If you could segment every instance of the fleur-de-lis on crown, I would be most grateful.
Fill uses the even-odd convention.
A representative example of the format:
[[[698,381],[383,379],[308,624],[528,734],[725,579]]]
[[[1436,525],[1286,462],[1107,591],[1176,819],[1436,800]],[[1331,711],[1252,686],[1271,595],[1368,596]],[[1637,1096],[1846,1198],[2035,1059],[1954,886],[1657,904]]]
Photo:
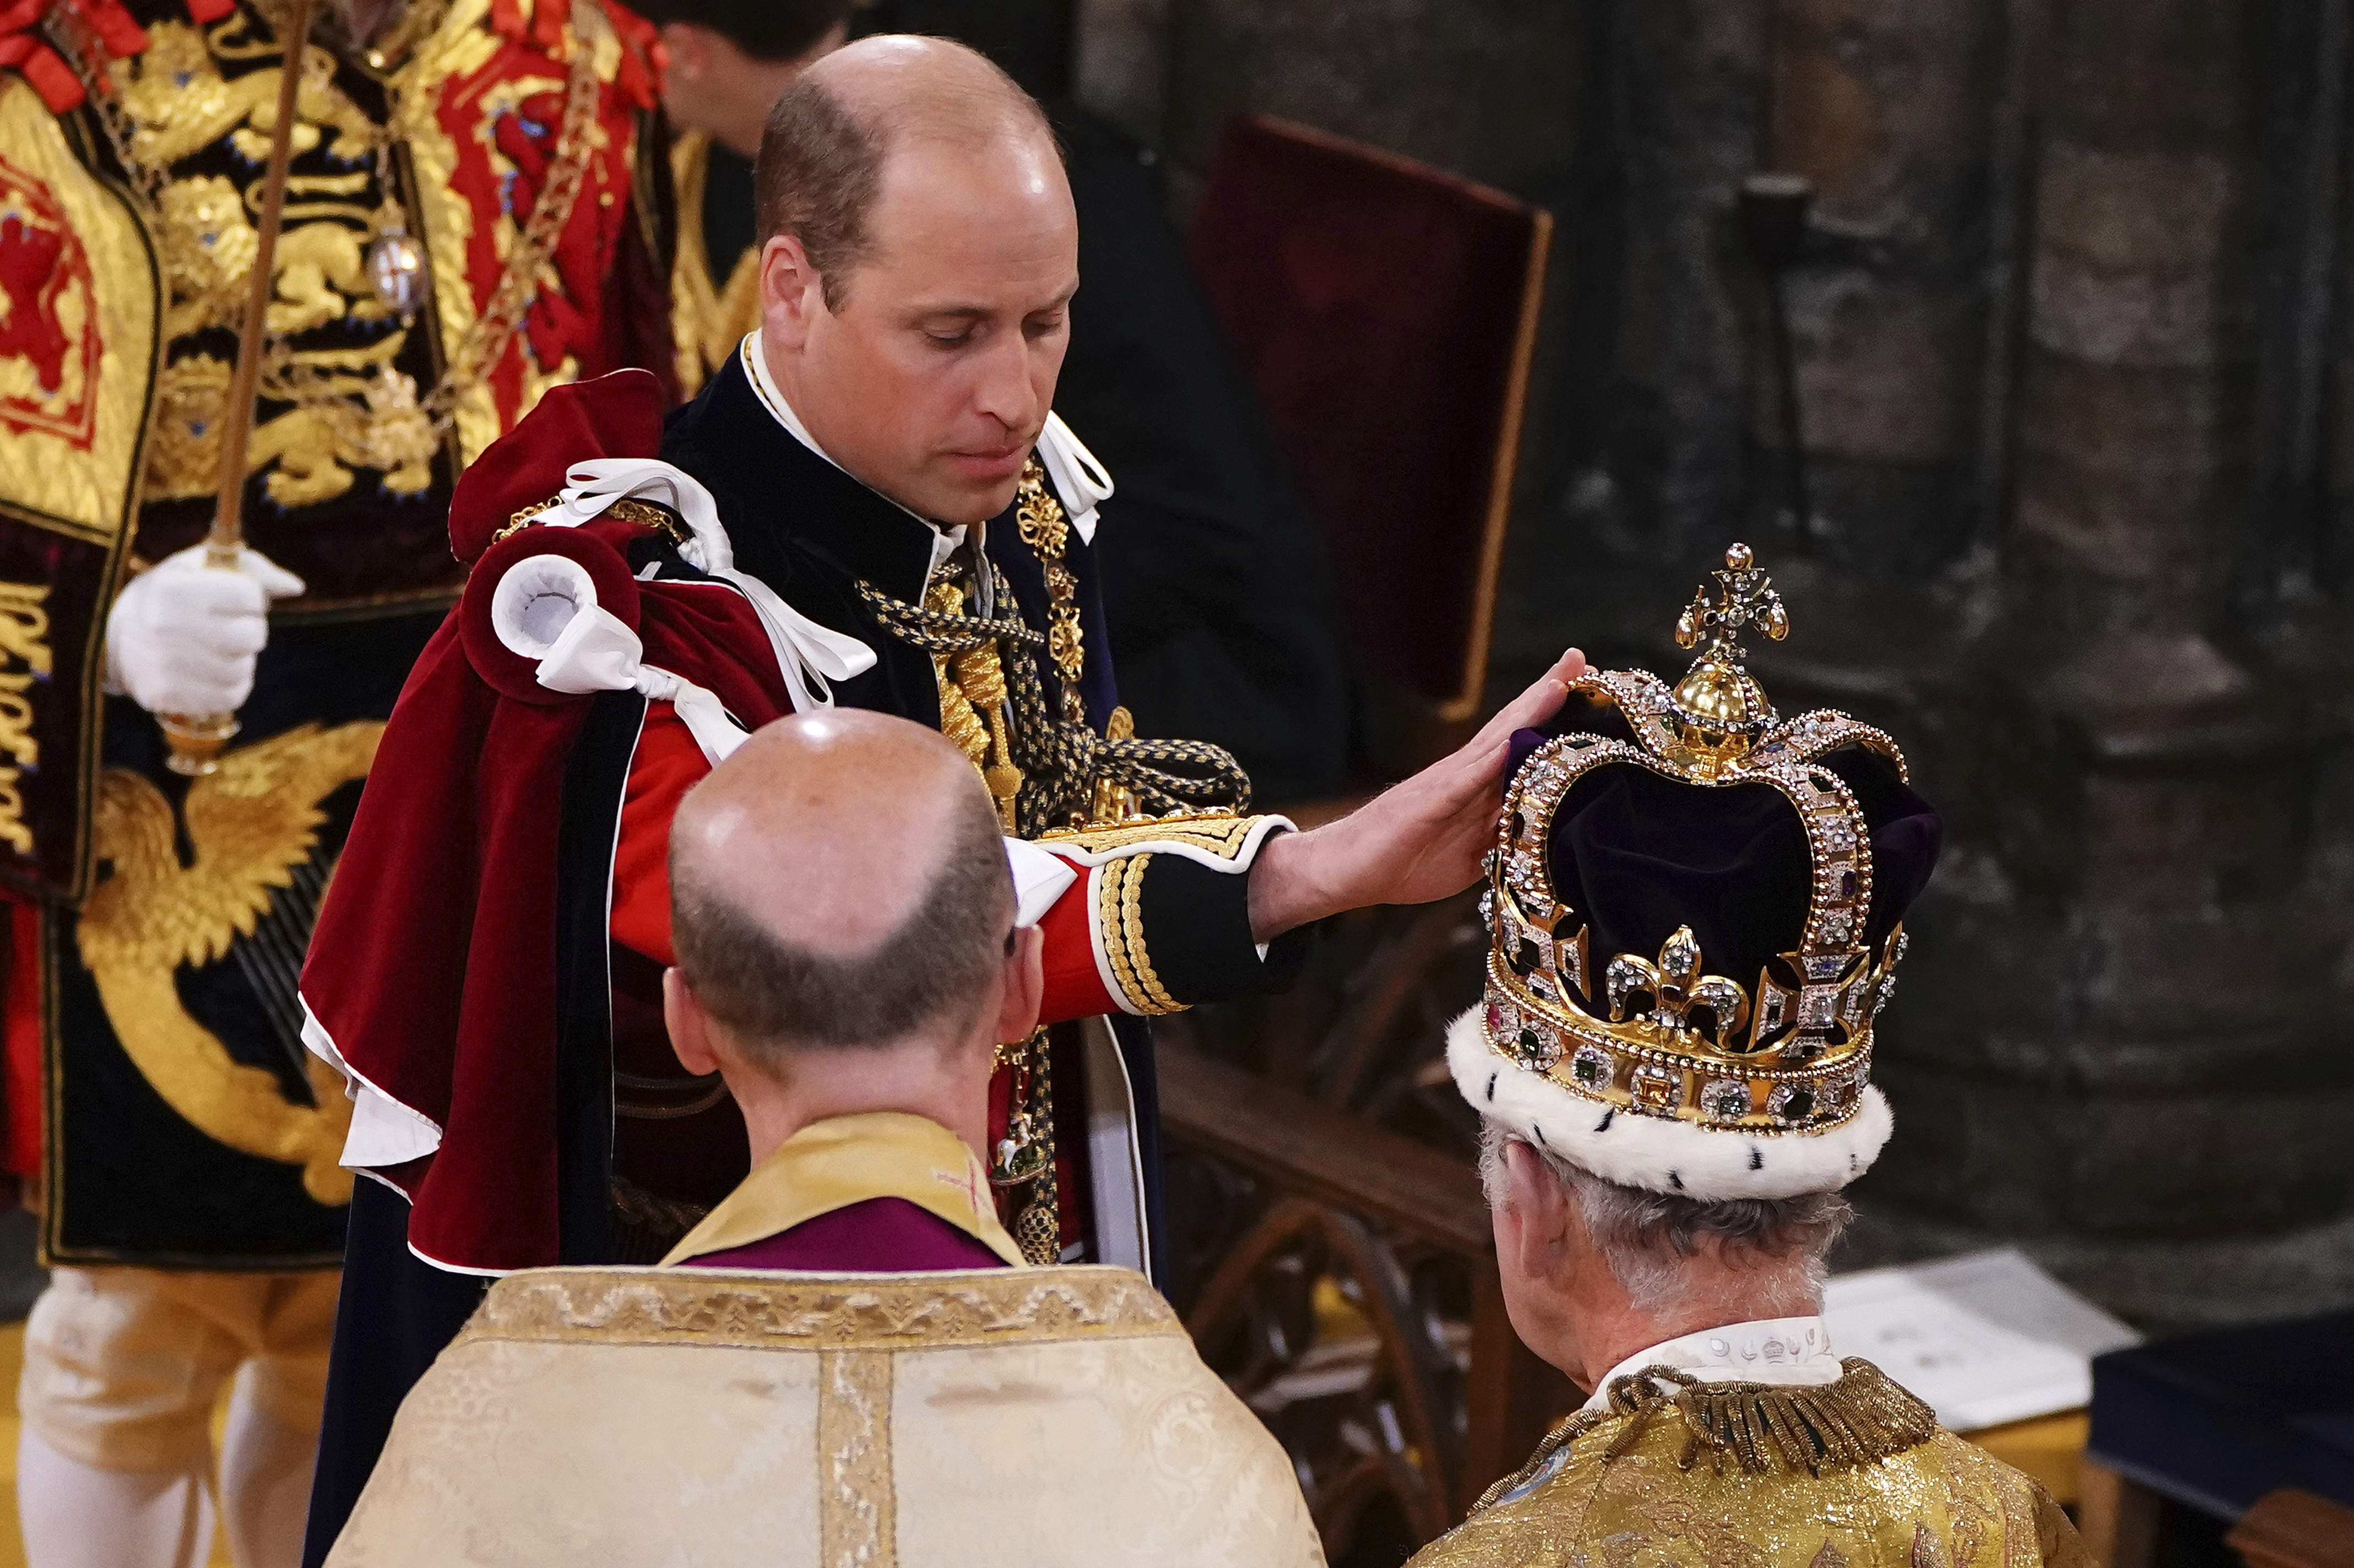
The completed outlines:
[[[1754,626],[1771,641],[1782,641],[1790,628],[1784,604],[1766,574],[1755,567],[1753,550],[1737,542],[1727,548],[1724,567],[1712,571],[1717,586],[1713,603],[1705,584],[1696,588],[1693,601],[1681,613],[1675,633],[1676,645],[1683,650],[1702,645],[1696,662],[1712,661],[1739,665],[1747,656],[1737,641],[1744,627]]]
[[[1662,945],[1657,964],[1628,953],[1614,957],[1606,970],[1605,986],[1611,1022],[1626,1022],[1628,1000],[1638,991],[1649,994],[1653,1001],[1649,1022],[1656,1029],[1680,1036],[1703,1034],[1714,1050],[1726,1054],[1726,1044],[1747,1022],[1750,1004],[1745,988],[1726,977],[1702,973],[1702,950],[1690,927],[1679,927]],[[1707,1009],[1708,1025],[1703,1031],[1691,1022],[1692,1012]]]

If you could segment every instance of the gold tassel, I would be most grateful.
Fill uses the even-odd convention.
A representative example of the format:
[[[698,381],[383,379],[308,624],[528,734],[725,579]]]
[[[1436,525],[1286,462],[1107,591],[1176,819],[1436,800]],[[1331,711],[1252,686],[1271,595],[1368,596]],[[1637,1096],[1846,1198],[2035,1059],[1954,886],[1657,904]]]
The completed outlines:
[[[933,655],[939,703],[941,733],[969,757],[984,779],[1006,832],[1015,831],[1015,806],[1024,775],[1013,761],[1005,715],[1007,690],[999,649],[991,641],[956,654]],[[960,586],[944,577],[934,581],[926,593],[926,609],[940,614],[962,616],[966,599]]]

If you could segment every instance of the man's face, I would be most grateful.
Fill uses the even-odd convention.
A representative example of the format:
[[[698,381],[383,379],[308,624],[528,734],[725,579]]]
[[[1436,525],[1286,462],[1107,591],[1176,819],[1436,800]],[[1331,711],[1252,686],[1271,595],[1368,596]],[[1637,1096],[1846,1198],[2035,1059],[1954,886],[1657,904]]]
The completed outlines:
[[[779,267],[779,247],[800,248],[788,238],[771,239],[763,261],[764,335],[770,367],[818,444],[854,476],[920,514],[945,524],[974,524],[1002,513],[1013,498],[1024,461],[1045,421],[1067,341],[1068,303],[1077,286],[1076,213],[1059,161],[1043,137],[961,149],[907,138],[889,154],[868,227],[871,258],[836,281],[844,294],[839,313],[826,308],[805,268]]]

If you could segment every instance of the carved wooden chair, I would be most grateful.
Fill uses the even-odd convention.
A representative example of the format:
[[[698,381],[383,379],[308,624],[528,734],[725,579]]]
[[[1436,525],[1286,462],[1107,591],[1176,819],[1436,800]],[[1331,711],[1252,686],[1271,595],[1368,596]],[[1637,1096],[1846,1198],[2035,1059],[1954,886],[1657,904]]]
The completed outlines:
[[[1275,1429],[1300,1465],[1328,1549],[1339,1561],[1354,1540],[1419,1543],[1451,1525],[1492,1479],[1519,1464],[1553,1417],[1575,1402],[1569,1384],[1522,1349],[1502,1312],[1486,1213],[1471,1162],[1474,1119],[1457,1099],[1440,1057],[1446,1016],[1477,999],[1481,933],[1469,896],[1421,909],[1364,911],[1332,923],[1303,979],[1283,998],[1165,1021],[1161,1032],[1162,1112],[1180,1162],[1204,1153],[1248,1177],[1249,1190],[1213,1204],[1237,1223],[1203,1236],[1178,1269],[1177,1293],[1198,1342]],[[1497,586],[1551,230],[1549,215],[1459,177],[1292,123],[1253,116],[1230,126],[1196,211],[1193,250],[1208,295],[1324,531],[1371,708],[1365,777],[1397,777],[1459,742],[1481,711]],[[1278,805],[1306,824],[1340,812],[1342,802]]]

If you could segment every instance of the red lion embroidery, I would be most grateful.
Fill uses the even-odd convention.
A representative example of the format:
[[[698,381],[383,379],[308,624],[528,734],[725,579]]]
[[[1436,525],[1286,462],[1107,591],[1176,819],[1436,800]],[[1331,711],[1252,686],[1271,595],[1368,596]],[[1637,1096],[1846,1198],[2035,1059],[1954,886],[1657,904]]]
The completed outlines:
[[[97,376],[101,345],[89,260],[62,210],[46,185],[0,159],[0,423],[18,431],[38,430],[56,435],[87,450],[93,437]]]

